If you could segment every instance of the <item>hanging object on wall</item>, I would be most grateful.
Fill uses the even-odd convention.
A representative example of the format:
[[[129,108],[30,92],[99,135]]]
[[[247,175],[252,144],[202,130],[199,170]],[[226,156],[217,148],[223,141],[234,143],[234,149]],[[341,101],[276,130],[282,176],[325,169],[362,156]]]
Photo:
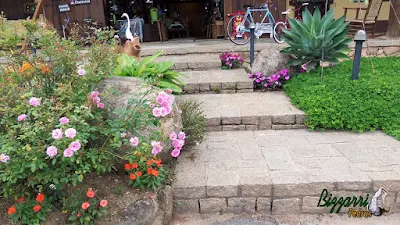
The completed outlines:
[[[91,2],[91,0],[70,0],[70,4],[73,5],[90,4]]]
[[[62,5],[58,5],[59,11],[60,13],[65,12],[69,12],[70,10],[70,8],[68,4],[64,4]]]

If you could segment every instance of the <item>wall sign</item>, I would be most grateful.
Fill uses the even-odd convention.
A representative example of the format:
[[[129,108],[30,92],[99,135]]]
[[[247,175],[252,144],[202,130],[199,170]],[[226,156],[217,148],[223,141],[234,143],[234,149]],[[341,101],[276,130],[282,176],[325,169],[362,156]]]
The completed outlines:
[[[91,0],[70,0],[70,4],[73,5],[90,4],[91,2]]]
[[[68,4],[64,4],[62,5],[58,5],[59,11],[60,12],[69,12],[70,10],[70,8]]]

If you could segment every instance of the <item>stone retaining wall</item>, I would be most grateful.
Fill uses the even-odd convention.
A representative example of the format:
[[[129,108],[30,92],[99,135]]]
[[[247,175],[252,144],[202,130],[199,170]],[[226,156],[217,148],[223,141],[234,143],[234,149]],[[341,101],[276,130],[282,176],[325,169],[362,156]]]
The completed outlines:
[[[267,130],[274,129],[272,130],[295,129],[306,129],[306,126],[304,124],[305,114],[298,114],[296,115],[291,115],[269,116],[246,116],[214,118],[206,118],[206,131],[227,131],[250,130]]]
[[[191,94],[200,93],[244,93],[253,92],[253,83],[250,79],[249,81],[251,82],[230,82],[208,83],[196,83],[188,84],[187,86],[183,87],[183,93]]]

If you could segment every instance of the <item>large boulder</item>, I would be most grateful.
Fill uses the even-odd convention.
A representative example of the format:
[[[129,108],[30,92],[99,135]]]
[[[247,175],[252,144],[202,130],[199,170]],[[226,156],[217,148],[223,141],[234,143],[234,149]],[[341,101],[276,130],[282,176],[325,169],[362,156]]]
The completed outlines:
[[[105,106],[109,113],[107,117],[116,117],[112,112],[116,109],[125,108],[128,104],[129,99],[140,99],[144,94],[148,92],[148,94],[143,98],[154,102],[158,94],[161,90],[155,87],[147,85],[141,80],[133,77],[112,77],[103,80],[97,87],[97,90],[106,97],[102,98],[102,102],[104,102]],[[182,121],[181,114],[179,111],[177,102],[174,100],[172,113],[167,117],[162,119],[161,123],[161,127],[147,127],[139,132],[144,136],[149,136],[150,132],[154,131],[155,129],[161,132],[164,137],[169,137],[170,133],[174,131],[177,132],[181,131],[182,127]],[[167,151],[162,151],[160,156],[163,158],[167,155]],[[169,143],[165,143],[164,146],[168,146]]]
[[[259,52],[257,56],[254,61],[251,71],[253,73],[261,72],[263,74],[267,75],[271,75],[286,67],[286,65],[290,59],[291,58],[287,55],[280,53],[284,46],[283,45],[275,44],[270,44],[270,46]]]

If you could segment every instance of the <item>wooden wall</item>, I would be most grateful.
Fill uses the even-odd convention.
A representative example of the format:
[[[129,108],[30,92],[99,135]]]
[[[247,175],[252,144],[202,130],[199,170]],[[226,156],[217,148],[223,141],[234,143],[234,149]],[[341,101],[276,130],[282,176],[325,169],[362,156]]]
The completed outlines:
[[[3,11],[7,18],[12,20],[21,19],[25,19],[25,16],[28,16],[24,14],[24,8],[23,4],[26,2],[33,2],[33,0],[32,1],[26,0],[0,0],[0,12]]]
[[[62,29],[62,24],[64,23],[64,19],[70,18],[72,22],[77,22],[82,23],[86,19],[91,19],[105,26],[105,16],[103,0],[91,0],[91,4],[75,5],[70,5],[71,11],[67,12],[60,13],[57,5],[65,4],[70,1],[66,0],[44,0],[45,2],[43,5],[45,18],[54,24],[54,26],[58,31],[61,35]]]
[[[236,12],[239,10],[245,12],[246,10],[243,6],[244,4],[248,4],[252,5],[256,8],[258,8],[267,1],[263,0],[224,0],[224,27],[226,27],[230,17],[229,17],[225,15],[232,12]],[[284,0],[273,0],[274,5],[278,8],[276,9],[270,9],[275,19],[275,20],[282,19],[283,19],[281,12],[285,11],[286,9],[286,1]],[[255,16],[255,21],[258,16],[254,14],[253,16]]]

